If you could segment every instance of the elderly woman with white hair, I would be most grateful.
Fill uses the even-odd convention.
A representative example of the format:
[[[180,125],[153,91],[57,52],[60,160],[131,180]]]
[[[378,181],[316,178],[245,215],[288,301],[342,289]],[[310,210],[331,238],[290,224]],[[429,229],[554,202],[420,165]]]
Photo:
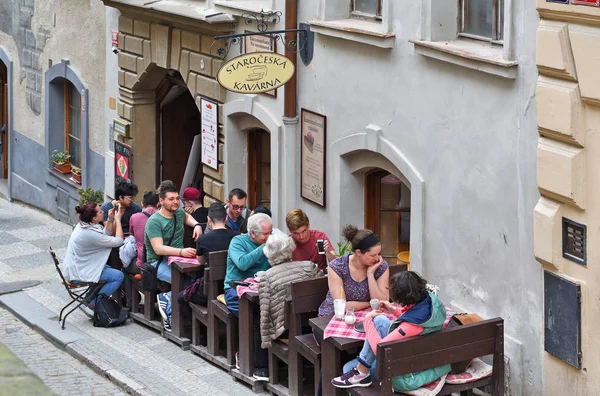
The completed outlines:
[[[319,267],[311,261],[292,261],[292,253],[296,247],[292,237],[284,235],[271,235],[268,239],[263,251],[271,267],[260,278],[259,290],[260,308],[260,324],[261,348],[269,348],[272,342],[284,333],[285,307],[285,299],[289,296],[292,282],[311,279],[319,276]]]

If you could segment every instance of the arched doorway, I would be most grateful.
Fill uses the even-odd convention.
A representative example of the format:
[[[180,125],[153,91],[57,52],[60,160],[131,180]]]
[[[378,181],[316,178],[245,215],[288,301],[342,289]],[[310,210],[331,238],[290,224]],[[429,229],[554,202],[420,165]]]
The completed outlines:
[[[8,115],[8,104],[9,100],[8,95],[8,70],[4,62],[0,61],[0,144],[1,148],[0,151],[1,165],[0,174],[2,179],[8,179],[8,157],[9,149],[8,128],[9,124]]]
[[[181,84],[170,85],[170,89],[160,103],[160,131],[157,135],[159,141],[157,145],[158,157],[158,180],[171,180],[181,189],[189,186],[182,186],[184,175],[193,145],[195,136],[199,135],[201,131],[201,124],[200,113],[188,88],[181,79]],[[197,179],[193,174],[191,181],[193,186],[202,190],[202,187],[193,182]]]
[[[261,205],[271,208],[271,142],[269,132],[263,129],[256,128],[248,131],[248,206],[251,208]]]
[[[380,239],[382,244],[382,257],[391,264],[398,262],[398,254],[410,250],[410,221],[411,193],[410,189],[401,179],[382,169],[375,169],[365,173],[365,227],[374,231]]]

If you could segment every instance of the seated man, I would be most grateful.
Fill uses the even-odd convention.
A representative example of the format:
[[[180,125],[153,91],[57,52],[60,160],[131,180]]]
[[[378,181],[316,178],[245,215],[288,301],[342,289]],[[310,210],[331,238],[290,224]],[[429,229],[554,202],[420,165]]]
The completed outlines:
[[[286,216],[286,224],[296,245],[295,249],[292,256],[294,261],[301,261],[308,260],[318,264],[320,270],[325,270],[329,261],[333,260],[337,257],[326,234],[322,231],[310,229],[310,225],[308,217],[303,210],[297,208],[289,211]],[[323,240],[324,254],[319,252],[317,245],[317,240]]]
[[[363,322],[367,338],[358,357],[344,366],[344,374],[331,380],[332,384],[338,388],[369,387],[375,374],[377,344],[385,342],[399,340],[409,337],[428,334],[442,330],[446,315],[445,309],[441,301],[433,294],[428,292],[426,286],[428,282],[415,272],[407,271],[395,275],[390,282],[390,299],[399,305],[397,306],[385,300],[380,300],[380,309],[369,312]],[[450,364],[398,376],[392,378],[392,383],[394,390],[399,392],[413,390],[438,379],[450,371]],[[392,314],[397,318],[391,321],[383,314],[383,310]]]
[[[232,239],[240,233],[231,230],[225,227],[225,223],[227,215],[224,206],[220,203],[213,203],[208,210],[207,220],[212,229],[211,233],[201,235],[196,241],[197,246],[196,251],[197,259],[200,264],[208,264],[209,253],[219,251],[228,250]],[[178,302],[182,304],[189,302],[205,306],[207,305],[207,298],[203,291],[204,287],[203,276],[193,281],[198,283],[196,290],[190,297],[188,301],[184,301],[184,291],[180,292],[178,296]]]
[[[131,264],[127,267],[123,267],[123,271],[125,274],[136,275],[141,273],[141,269],[144,258],[143,255],[145,236],[144,231],[149,218],[159,209],[157,208],[159,200],[158,194],[154,191],[146,191],[143,196],[142,205],[142,212],[132,215],[129,222],[130,224],[130,236],[135,237],[137,255],[135,261],[135,265]],[[132,283],[130,278],[125,276],[125,287],[127,303],[126,307],[131,308],[131,293]]]
[[[128,236],[130,232],[129,222],[132,215],[141,212],[140,206],[134,202],[138,191],[137,185],[131,183],[123,182],[116,185],[115,190],[115,199],[104,203],[101,207],[104,213],[103,224],[109,233],[114,234],[116,229],[114,218],[108,215],[110,210],[118,206],[120,207],[123,214],[122,221],[122,226],[124,237]],[[109,259],[109,264],[112,268],[121,269],[122,265],[119,255],[119,249],[112,249]]]
[[[207,218],[208,208],[203,207],[201,200],[202,195],[200,191],[193,187],[189,187],[184,190],[182,197],[183,210],[194,218],[198,224],[200,222],[203,232],[206,228],[207,224]],[[192,238],[193,230],[189,227],[185,227],[184,232],[184,246],[189,247],[195,246],[195,243]]]
[[[225,207],[227,211],[227,219],[225,223],[225,226],[230,229],[242,233],[247,233],[247,222],[248,210],[246,207],[247,195],[245,191],[238,188],[234,188],[229,193],[228,198],[226,201]],[[207,227],[206,232],[207,234],[211,231],[210,227]]]
[[[194,241],[202,234],[200,226],[191,216],[180,209],[180,198],[175,185],[169,181],[161,182],[159,197],[161,208],[148,219],[145,230],[145,238],[146,258],[147,262],[157,268],[157,279],[167,283],[171,284],[171,269],[168,263],[168,256],[194,257],[196,253],[195,248],[184,248],[183,244],[184,224],[194,228]],[[157,296],[159,303],[159,310],[164,321],[165,330],[170,331],[170,312],[171,308],[170,293],[162,293]]]
[[[232,239],[228,252],[227,267],[225,279],[225,300],[230,311],[237,317],[239,316],[239,301],[236,289],[231,283],[237,280],[242,280],[253,277],[259,271],[265,271],[270,267],[269,262],[263,252],[265,243],[272,232],[272,223],[270,217],[265,214],[260,213],[249,217],[248,222],[248,234],[242,234],[237,236]],[[254,376],[257,380],[268,381],[268,355],[266,351],[261,348],[255,348],[254,365]],[[254,316],[259,316],[257,311]],[[256,337],[259,344],[260,338]]]

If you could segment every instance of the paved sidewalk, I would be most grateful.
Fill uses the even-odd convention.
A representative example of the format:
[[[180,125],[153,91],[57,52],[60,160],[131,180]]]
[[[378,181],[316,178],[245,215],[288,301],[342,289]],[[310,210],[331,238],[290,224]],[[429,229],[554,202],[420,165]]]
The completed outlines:
[[[51,395],[52,393],[42,382],[18,357],[11,353],[9,349],[4,345],[0,343],[0,395]]]
[[[28,327],[8,311],[0,308],[0,382],[2,386],[0,394],[13,395],[49,395],[53,392],[60,395],[77,395],[114,396],[127,394],[107,379],[100,376],[82,363],[53,345],[38,333]],[[20,371],[27,367],[31,370],[29,375],[16,378],[24,378],[21,382],[12,381],[15,385],[14,392],[7,389],[1,374],[7,363],[10,365],[17,358],[22,360]],[[6,353],[14,354],[12,359],[5,357]],[[6,345],[3,351],[2,344]]]
[[[0,296],[0,302],[41,333],[50,332],[46,336],[71,355],[79,358],[99,373],[133,394],[182,395],[203,393],[210,396],[249,395],[255,394],[248,388],[236,382],[226,373],[188,351],[184,351],[155,332],[131,322],[119,328],[94,328],[90,320],[78,310],[68,317],[66,331],[61,331],[56,318],[60,309],[68,300],[67,294],[60,282],[47,249],[51,245],[59,258],[63,259],[72,227],[53,219],[46,214],[17,203],[12,203],[0,198],[0,279],[4,282],[27,280],[42,280],[42,284],[24,291]]]

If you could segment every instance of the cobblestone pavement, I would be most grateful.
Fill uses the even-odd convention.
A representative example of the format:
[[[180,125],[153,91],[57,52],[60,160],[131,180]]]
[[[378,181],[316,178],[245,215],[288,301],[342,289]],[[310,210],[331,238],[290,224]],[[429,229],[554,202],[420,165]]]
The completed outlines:
[[[119,388],[107,379],[102,377],[80,362],[65,352],[60,350],[35,331],[25,325],[9,312],[0,307],[0,342],[10,349],[12,353],[22,360],[55,394],[64,395],[126,395]]]
[[[100,362],[102,367],[113,366],[144,387],[148,393],[160,395],[182,395],[203,393],[210,396],[255,395],[248,387],[236,382],[225,372],[188,351],[184,351],[155,332],[137,324],[128,322],[125,326],[109,329],[92,327],[91,320],[77,310],[67,319],[67,326],[74,326],[91,337],[85,343],[77,341],[69,345],[79,352],[83,351],[95,362]],[[42,285],[24,290],[26,294],[56,314],[69,299],[60,281],[47,250],[50,245],[62,262],[72,227],[53,219],[47,214],[17,203],[12,203],[0,198],[0,280],[6,282],[25,280],[42,280]]]

